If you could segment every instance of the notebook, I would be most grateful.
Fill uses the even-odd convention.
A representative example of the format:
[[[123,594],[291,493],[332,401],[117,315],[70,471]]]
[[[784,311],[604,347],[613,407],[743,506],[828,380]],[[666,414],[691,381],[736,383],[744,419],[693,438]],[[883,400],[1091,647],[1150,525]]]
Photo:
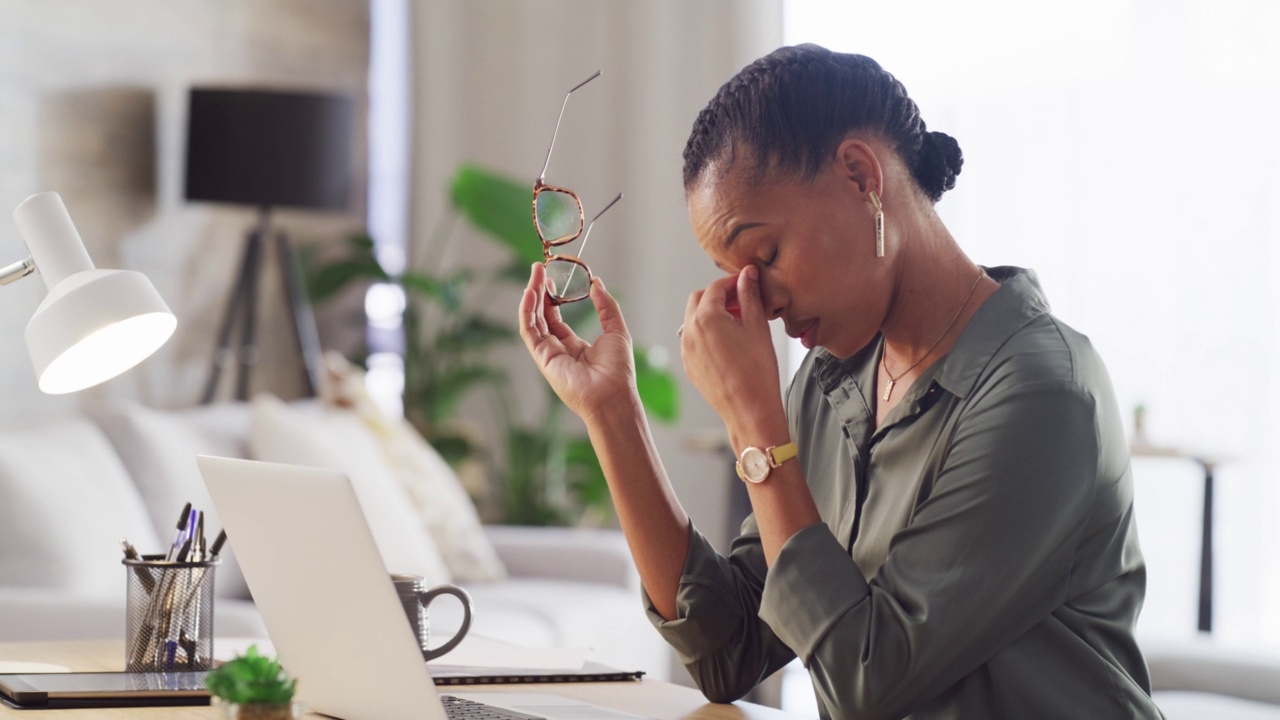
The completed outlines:
[[[298,699],[315,712],[355,720],[396,720],[409,717],[444,720],[448,717],[381,558],[350,481],[344,474],[333,470],[205,456],[199,456],[197,463],[283,667],[298,679]],[[465,699],[537,717],[574,719],[633,720],[638,717],[552,694],[467,693]]]

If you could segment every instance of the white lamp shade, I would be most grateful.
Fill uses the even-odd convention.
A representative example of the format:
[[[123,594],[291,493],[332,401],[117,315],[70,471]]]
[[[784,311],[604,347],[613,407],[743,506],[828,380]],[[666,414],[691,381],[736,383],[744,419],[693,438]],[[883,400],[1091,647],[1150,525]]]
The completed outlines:
[[[25,335],[40,390],[52,394],[70,393],[101,383],[135,366],[162,346],[176,329],[176,319],[151,283],[143,274],[133,271],[90,269],[71,274],[58,281],[35,312],[26,329]]]

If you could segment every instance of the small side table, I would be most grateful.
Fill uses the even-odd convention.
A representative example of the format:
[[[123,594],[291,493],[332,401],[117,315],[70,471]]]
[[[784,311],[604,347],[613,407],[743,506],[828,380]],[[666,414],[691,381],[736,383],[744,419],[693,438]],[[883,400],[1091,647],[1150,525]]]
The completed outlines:
[[[1185,451],[1177,448],[1156,446],[1136,438],[1130,445],[1131,457],[1169,458],[1186,460],[1200,465],[1203,471],[1203,496],[1198,611],[1198,630],[1203,633],[1212,633],[1213,585],[1213,523],[1214,501],[1214,478],[1215,468],[1223,459],[1209,457],[1203,454]]]

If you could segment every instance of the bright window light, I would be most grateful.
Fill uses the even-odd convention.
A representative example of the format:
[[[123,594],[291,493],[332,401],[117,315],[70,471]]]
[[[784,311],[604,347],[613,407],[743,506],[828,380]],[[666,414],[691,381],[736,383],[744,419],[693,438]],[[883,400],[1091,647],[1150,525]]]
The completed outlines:
[[[1147,432],[1152,442],[1218,458],[1216,492],[1214,641],[1280,648],[1280,567],[1256,562],[1280,552],[1275,516],[1280,509],[1280,364],[1280,200],[1280,133],[1280,7],[1271,0],[1186,0],[1172,4],[1133,0],[1085,0],[1068,4],[923,0],[894,3],[855,3],[844,0],[785,0],[784,40],[870,55],[905,84],[930,129],[954,135],[965,155],[964,171],[936,209],[969,258],[984,265],[1016,265],[1035,269],[1057,316],[1089,337],[1107,364],[1126,421],[1140,404],[1146,408]],[[1134,458],[1135,504],[1148,566],[1148,599],[1139,623],[1139,635],[1195,636],[1201,486],[1148,459]],[[1172,532],[1195,536],[1195,552],[1175,551],[1158,540]],[[787,363],[794,372],[805,351],[796,343]]]
[[[372,327],[384,329],[395,329],[401,327],[403,323],[403,314],[406,308],[406,298],[403,288],[397,285],[388,283],[377,283],[368,288],[365,298],[365,310],[369,323]]]

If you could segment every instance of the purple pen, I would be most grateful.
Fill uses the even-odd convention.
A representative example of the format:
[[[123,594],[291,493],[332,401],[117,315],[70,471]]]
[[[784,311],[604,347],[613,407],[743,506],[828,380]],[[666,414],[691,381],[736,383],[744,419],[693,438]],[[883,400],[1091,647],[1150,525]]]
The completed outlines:
[[[166,560],[173,561],[181,548],[183,543],[187,538],[187,530],[189,526],[191,507],[191,503],[189,502],[184,505],[177,524],[177,530],[170,548],[166,556]]]

